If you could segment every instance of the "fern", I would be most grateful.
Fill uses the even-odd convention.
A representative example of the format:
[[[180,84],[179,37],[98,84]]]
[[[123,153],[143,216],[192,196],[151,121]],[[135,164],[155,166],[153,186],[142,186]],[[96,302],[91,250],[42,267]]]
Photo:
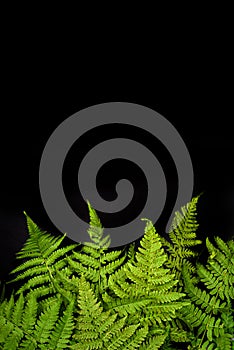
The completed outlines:
[[[47,233],[40,230],[38,226],[33,222],[29,216],[25,213],[27,221],[29,236],[24,246],[17,255],[17,259],[25,259],[27,260],[10,273],[19,274],[11,282],[23,280],[27,280],[16,293],[19,294],[26,291],[27,292],[33,293],[38,297],[58,292],[57,291],[57,282],[55,278],[56,272],[62,270],[66,265],[66,254],[78,246],[75,244],[58,249],[66,235],[54,237]]]
[[[182,318],[191,329],[196,329],[195,333],[197,336],[194,343],[200,349],[206,348],[217,349],[231,349],[232,343],[232,339],[234,332],[234,323],[232,301],[234,297],[234,242],[230,241],[225,244],[222,239],[215,237],[217,248],[207,238],[206,243],[210,255],[205,267],[197,262],[197,273],[201,287],[194,285],[191,279],[191,276],[187,268],[184,265],[183,274],[185,289],[192,303],[181,310]]]
[[[133,255],[133,246],[129,247],[128,251],[123,252],[119,250],[111,251],[107,252],[107,246],[111,243],[108,235],[103,239],[103,228],[95,210],[91,206],[88,201],[90,220],[88,232],[92,242],[87,242],[82,248],[80,252],[74,251],[72,256],[67,259],[71,270],[73,271],[73,275],[79,276],[84,275],[86,279],[94,285],[96,296],[101,296],[107,288],[108,277],[121,267],[130,255]]]
[[[62,349],[66,348],[66,344],[68,344],[70,340],[71,335],[73,331],[74,326],[73,317],[73,311],[74,303],[70,303],[67,308],[63,311],[63,315],[59,320],[50,336],[47,349]]]
[[[196,234],[199,225],[198,224],[196,219],[197,211],[197,204],[199,196],[192,199],[187,205],[181,208],[181,212],[176,212],[170,229],[169,236],[170,242],[164,238],[162,238],[163,245],[168,253],[168,261],[166,262],[166,266],[171,269],[172,273],[175,273],[176,278],[179,280],[179,285],[182,286],[183,281],[181,277],[182,270],[184,263],[188,267],[191,272],[194,272],[195,270],[194,266],[190,263],[190,258],[193,258],[197,256],[197,254],[192,248],[202,243],[202,241],[197,239]]]
[[[128,316],[129,322],[135,322],[139,321],[142,326],[147,325],[151,336],[158,333],[162,339],[167,337],[165,329],[168,324],[176,315],[176,311],[189,303],[180,299],[186,294],[172,291],[172,287],[176,285],[178,281],[176,280],[174,275],[170,273],[169,269],[164,268],[167,257],[163,249],[159,235],[155,232],[155,228],[150,220],[145,219],[147,223],[145,230],[145,234],[140,243],[141,247],[138,250],[135,261],[130,262],[122,269],[109,278],[109,288],[112,293],[104,293],[103,298],[106,310],[112,310],[112,312],[117,312],[121,316]],[[175,330],[171,324],[173,334],[177,333],[178,328]]]
[[[88,200],[87,202],[89,211],[90,221],[90,225],[88,231],[90,238],[95,244],[90,243],[90,245],[95,247],[95,248],[99,249],[103,248],[104,249],[109,247],[110,243],[110,239],[109,235],[103,238],[103,233],[104,229],[103,228],[100,220],[95,210],[91,206],[90,202]],[[85,243],[88,245],[88,242]]]
[[[139,324],[129,326],[125,326],[126,317],[119,318],[117,313],[111,315],[110,311],[103,311],[102,307],[95,297],[94,293],[89,284],[84,277],[81,276],[79,297],[78,298],[78,302],[80,309],[76,330],[74,338],[77,342],[73,347],[75,349],[85,350],[98,349],[136,349],[143,341],[147,333],[147,328],[141,329],[136,332]],[[127,341],[128,347],[125,347]]]
[[[59,312],[61,307],[61,300],[58,298],[42,312],[38,312],[38,303],[32,294],[25,302],[23,295],[21,293],[18,299],[15,303],[13,295],[11,297],[9,301],[2,304],[0,308],[0,343],[5,345],[1,348],[10,350],[19,349],[28,349],[32,350],[37,349],[67,349],[73,329],[73,304],[69,305],[65,310],[62,317],[59,316]]]
[[[110,239],[108,235],[104,236],[104,230],[95,210],[88,204],[90,220],[88,232],[90,240],[85,245],[75,244],[61,247],[65,235],[55,237],[43,231],[26,215],[29,237],[16,258],[24,261],[11,272],[15,274],[14,280],[22,284],[11,296],[9,300],[4,296],[4,285],[0,303],[0,349],[78,349],[93,350],[97,349],[152,350],[159,349],[166,350],[180,349],[184,346],[188,349],[233,349],[234,340],[234,319],[233,315],[234,283],[234,240],[226,242],[215,236],[215,244],[206,238],[206,245],[209,255],[205,267],[197,261],[196,246],[201,243],[196,236],[198,224],[196,219],[198,196],[183,208],[181,213],[177,212],[167,241],[158,234],[150,220],[144,219],[146,223],[145,231],[137,250],[133,243],[121,250],[109,249]]]

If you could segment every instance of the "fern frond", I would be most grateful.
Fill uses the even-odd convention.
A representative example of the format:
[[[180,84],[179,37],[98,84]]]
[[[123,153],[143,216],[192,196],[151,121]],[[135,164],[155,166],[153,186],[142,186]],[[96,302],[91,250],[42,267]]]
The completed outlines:
[[[59,314],[60,304],[59,302],[55,303],[54,303],[48,307],[46,311],[45,311],[41,314],[35,327],[35,332],[34,336],[37,341],[41,341],[42,343],[46,343],[48,340]]]
[[[167,335],[165,334],[163,335],[161,335],[155,336],[147,340],[143,345],[139,347],[139,350],[156,350],[161,348],[161,347],[164,343],[166,339]]]
[[[175,317],[175,311],[188,303],[179,300],[186,294],[169,290],[179,282],[174,279],[174,275],[164,266],[167,258],[162,246],[160,238],[150,220],[144,219],[146,222],[145,233],[140,243],[141,246],[136,253],[134,261],[128,263],[118,272],[109,278],[108,287],[112,293],[105,293],[103,297],[105,304],[105,309],[117,312],[121,316],[130,315],[130,317],[137,314],[142,325],[148,324],[149,325],[157,323],[162,327],[162,323]]]
[[[208,348],[221,349],[220,345],[225,346],[225,349],[231,349],[231,340],[234,328],[232,303],[233,295],[234,281],[233,256],[230,247],[232,243],[224,243],[221,238],[215,239],[218,248],[213,245],[207,237],[206,243],[209,254],[206,267],[197,262],[197,273],[200,285],[204,287],[202,289],[192,283],[190,274],[185,265],[183,268],[183,276],[186,293],[187,292],[192,304],[183,308],[180,312],[182,318],[191,329],[196,329],[197,338],[194,344],[202,349]],[[230,324],[228,325],[229,321],[225,322],[229,318]],[[225,315],[229,315],[227,318]]]
[[[26,241],[23,248],[21,250],[17,255],[17,259],[28,259],[12,271],[11,273],[17,274],[17,277],[11,280],[10,282],[20,281],[21,280],[27,280],[17,292],[19,294],[26,291],[27,292],[35,290],[39,297],[38,291],[43,291],[40,296],[45,294],[47,292],[52,293],[56,293],[55,273],[65,267],[67,264],[66,258],[68,253],[77,247],[79,245],[75,244],[58,249],[65,237],[65,235],[57,237],[54,237],[45,232],[40,230],[39,228],[25,212],[27,220],[27,225],[29,233],[29,237]]]
[[[125,325],[126,317],[119,318],[117,313],[111,315],[109,311],[104,311],[100,303],[98,303],[94,293],[91,289],[90,285],[82,276],[80,283],[80,294],[78,302],[80,309],[79,315],[77,321],[77,330],[74,337],[77,343],[73,345],[73,349],[114,349],[127,349],[134,349],[138,348],[145,338],[148,331],[147,327],[138,329],[139,324]],[[88,310],[94,310],[92,313]]]
[[[89,212],[90,220],[89,226],[88,233],[92,242],[94,242],[96,244],[96,248],[98,249],[103,248],[101,249],[106,249],[109,247],[110,243],[110,239],[109,235],[103,238],[103,233],[104,229],[103,228],[100,220],[94,208],[93,209],[89,201],[87,199],[88,208]]]
[[[170,241],[162,237],[161,238],[163,245],[166,250],[168,255],[168,259],[166,265],[175,275],[179,282],[179,286],[182,286],[182,280],[181,275],[183,266],[185,263],[189,263],[189,258],[197,256],[197,252],[190,248],[192,248],[202,243],[202,241],[196,238],[196,233],[199,225],[198,225],[196,217],[197,213],[197,206],[198,200],[200,196],[196,196],[188,204],[181,208],[181,212],[177,211],[176,213],[169,232],[169,237]],[[190,268],[190,265],[186,265]]]
[[[84,245],[79,252],[74,251],[72,255],[67,259],[69,266],[72,271],[74,275],[78,277],[82,275],[90,282],[95,283],[95,290],[96,296],[100,296],[104,293],[108,286],[108,278],[116,271],[126,262],[128,253],[116,250],[109,252],[107,251],[107,247],[103,247],[101,243],[103,236],[103,230],[104,230],[95,210],[92,208],[90,203],[88,202],[89,213],[90,219],[90,226],[88,232],[92,241],[92,244]]]
[[[12,350],[19,349],[30,349],[34,350],[39,349],[67,349],[71,343],[71,338],[74,328],[73,315],[74,305],[70,304],[63,312],[63,316],[60,316],[62,301],[60,297],[55,298],[47,307],[44,311],[39,311],[38,303],[34,297],[29,297],[27,301],[24,298],[22,293],[14,304],[14,297],[12,296],[9,302],[6,301],[5,305],[0,310],[0,347],[3,349],[8,349]]]
[[[60,349],[67,349],[67,346],[70,341],[73,332],[74,324],[73,318],[74,302],[71,302],[68,306],[63,313],[63,315],[59,320],[54,328],[53,332],[51,333],[49,341],[47,347],[47,349],[53,350]]]
[[[21,294],[15,304],[13,294],[8,302],[6,301],[4,306],[0,310],[0,322],[1,326],[0,339],[0,343],[3,347],[3,349],[12,349],[10,350],[18,349],[20,343],[28,332],[29,335],[35,325],[36,319],[37,304],[35,299],[32,299],[27,302],[26,307],[24,304],[24,298]]]
[[[197,271],[201,281],[205,284],[208,289],[211,289],[210,294],[218,294],[221,299],[224,300],[226,299],[229,304],[231,303],[231,299],[234,299],[234,260],[232,252],[229,248],[227,244],[225,244],[221,238],[215,238],[218,248],[217,248],[210,242],[208,238],[206,240],[207,247],[210,254],[207,265],[207,269],[200,264],[197,265]]]
[[[65,349],[94,350],[143,350],[150,349],[175,350],[186,344],[188,349],[213,350],[228,350],[233,348],[234,320],[233,310],[234,288],[234,240],[226,242],[216,236],[213,244],[208,238],[206,244],[209,256],[205,265],[198,263],[194,264],[192,258],[196,257],[196,253],[192,248],[201,242],[196,237],[197,224],[196,217],[196,208],[198,197],[182,208],[181,213],[176,213],[169,236],[170,242],[159,236],[150,220],[146,219],[145,231],[138,250],[133,243],[121,250],[109,250],[110,238],[103,235],[104,230],[95,210],[88,204],[90,219],[89,236],[91,241],[83,245],[72,245],[61,247],[65,236],[54,237],[43,231],[27,216],[27,222],[29,237],[17,257],[25,260],[12,273],[17,274],[13,281],[23,281],[22,285],[11,296],[9,300],[3,297],[0,303],[0,349],[18,350],[31,350]]]

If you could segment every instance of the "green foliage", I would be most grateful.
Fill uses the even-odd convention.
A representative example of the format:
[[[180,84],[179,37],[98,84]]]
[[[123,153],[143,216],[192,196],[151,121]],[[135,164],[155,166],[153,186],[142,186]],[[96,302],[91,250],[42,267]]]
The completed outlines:
[[[233,307],[234,291],[234,240],[225,242],[217,236],[213,244],[207,237],[206,244],[208,252],[207,264],[203,265],[198,262],[196,248],[201,242],[197,237],[198,224],[196,219],[198,196],[176,213],[167,241],[159,235],[150,220],[142,218],[147,224],[137,252],[133,243],[121,250],[109,249],[110,237],[103,235],[104,230],[96,212],[88,202],[90,220],[88,232],[90,241],[83,245],[79,244],[61,245],[65,236],[55,237],[43,231],[26,215],[29,237],[16,258],[24,261],[11,272],[15,275],[11,283],[19,281],[22,285],[7,299],[2,292],[0,303],[0,349],[39,349],[120,350],[191,349],[233,349],[234,327]]]
[[[106,304],[106,308],[115,310],[121,315],[131,315],[130,320],[139,320],[142,325],[156,326],[160,329],[165,326],[162,324],[170,320],[175,317],[175,311],[187,304],[183,301],[177,302],[186,294],[171,291],[172,287],[178,283],[175,279],[175,275],[170,273],[169,269],[165,268],[165,262],[167,257],[163,250],[159,235],[155,231],[155,229],[151,221],[147,220],[144,236],[141,241],[141,246],[136,254],[136,259],[131,263],[126,264],[120,273],[118,272],[109,278],[109,288],[112,293],[112,297],[106,293],[102,296]]]
[[[52,304],[48,306],[44,311],[39,311],[38,304],[32,293],[26,301],[22,293],[15,302],[13,294],[9,301],[5,301],[1,304],[0,311],[0,327],[1,331],[0,336],[0,340],[1,348],[10,350],[19,349],[28,349],[32,350],[37,349],[66,349],[74,328],[73,313],[73,306],[72,302],[68,307],[64,309],[62,314],[60,317],[61,301],[59,297],[54,300]]]
[[[176,212],[170,229],[169,236],[170,241],[168,241],[164,238],[161,239],[165,248],[168,253],[168,257],[166,265],[170,269],[173,274],[174,272],[176,277],[179,281],[179,285],[183,287],[183,280],[181,277],[182,269],[185,264],[191,272],[195,272],[195,268],[190,262],[190,257],[197,257],[197,253],[192,248],[203,242],[196,238],[196,232],[199,226],[196,219],[197,211],[197,204],[199,196],[192,199],[187,205],[181,208],[181,212]]]
[[[116,250],[107,252],[107,249],[110,243],[109,235],[103,238],[103,230],[102,225],[95,211],[88,201],[88,205],[90,218],[88,233],[93,242],[89,243],[87,242],[82,248],[81,252],[74,251],[72,256],[67,259],[69,267],[72,271],[73,277],[76,276],[84,275],[87,280],[92,283],[95,290],[96,296],[101,297],[104,292],[107,288],[108,282],[108,278],[121,266],[134,255],[133,246],[126,248],[124,252]]]
[[[184,265],[183,272],[183,278],[186,292],[190,298],[191,304],[180,311],[182,318],[191,329],[195,330],[196,339],[192,343],[197,349],[232,349],[234,333],[233,300],[234,298],[234,242],[229,240],[226,244],[220,237],[215,237],[217,248],[207,238],[205,243],[210,254],[206,266],[197,262],[197,274],[199,279],[197,284],[194,284],[188,268]]]
[[[133,324],[129,326],[126,326],[126,317],[119,318],[117,313],[112,313],[109,311],[104,311],[99,300],[98,302],[89,284],[84,277],[81,277],[79,294],[78,299],[79,311],[74,339],[78,342],[72,347],[75,349],[85,350],[98,349],[136,349],[142,342],[145,338],[148,332],[146,326],[139,329],[138,330],[139,324]]]
[[[38,226],[33,222],[29,216],[25,213],[27,221],[29,236],[23,248],[17,254],[17,259],[22,259],[26,260],[10,273],[18,273],[17,277],[11,281],[27,280],[15,294],[21,294],[23,291],[30,294],[33,293],[35,297],[39,297],[50,294],[53,295],[58,292],[58,284],[55,275],[66,266],[67,253],[78,246],[77,244],[69,245],[65,247],[58,249],[66,235],[55,237],[45,232],[40,230]]]

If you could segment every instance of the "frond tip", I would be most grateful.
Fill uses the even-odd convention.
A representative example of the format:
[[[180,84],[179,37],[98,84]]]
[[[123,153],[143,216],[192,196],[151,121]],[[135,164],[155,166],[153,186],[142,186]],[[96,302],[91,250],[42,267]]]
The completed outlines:
[[[103,234],[104,230],[102,226],[101,222],[95,210],[91,205],[89,201],[87,199],[87,202],[89,213],[90,220],[89,225],[88,233],[92,243],[88,242],[84,243],[93,247],[97,249],[107,249],[110,245],[110,237],[108,234],[107,236],[103,238]]]

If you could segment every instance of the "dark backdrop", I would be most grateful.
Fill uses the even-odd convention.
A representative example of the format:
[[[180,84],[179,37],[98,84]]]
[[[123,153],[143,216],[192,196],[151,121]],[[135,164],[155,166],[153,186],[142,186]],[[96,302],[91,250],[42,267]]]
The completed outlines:
[[[218,235],[226,239],[230,238],[233,234],[234,219],[233,148],[233,111],[229,81],[229,67],[213,57],[203,55],[175,58],[160,62],[147,62],[135,64],[133,59],[125,59],[120,68],[118,60],[113,63],[107,60],[102,64],[93,59],[87,62],[77,59],[71,68],[69,58],[66,63],[60,62],[48,55],[46,50],[40,54],[20,57],[9,62],[5,72],[1,126],[1,165],[0,186],[1,190],[0,213],[0,261],[1,277],[5,278],[14,264],[14,255],[21,247],[27,236],[23,211],[24,209],[39,226],[54,233],[58,232],[49,219],[43,207],[39,194],[38,173],[40,158],[47,139],[61,122],[77,111],[95,104],[114,101],[121,101],[136,103],[152,108],[170,121],[176,128],[184,140],[190,153],[195,173],[194,196],[203,192],[199,202],[200,237]],[[177,185],[173,177],[173,169],[161,157],[170,185],[167,207],[158,226],[158,231],[162,233],[174,199]],[[72,202],[77,190],[74,184],[74,169],[68,160],[65,181],[68,196]],[[144,198],[144,185],[139,174],[136,188],[138,201],[132,205],[132,209],[138,208]],[[99,185],[104,195],[111,199],[113,190],[104,176]],[[76,201],[76,210],[88,219],[85,203]],[[159,157],[165,151],[156,143],[155,155]],[[104,226],[111,225],[111,220],[103,216]],[[85,144],[76,146],[76,151],[85,150]],[[93,139],[101,137],[94,134]],[[122,218],[117,218],[116,224]],[[131,172],[131,166],[127,171]]]

